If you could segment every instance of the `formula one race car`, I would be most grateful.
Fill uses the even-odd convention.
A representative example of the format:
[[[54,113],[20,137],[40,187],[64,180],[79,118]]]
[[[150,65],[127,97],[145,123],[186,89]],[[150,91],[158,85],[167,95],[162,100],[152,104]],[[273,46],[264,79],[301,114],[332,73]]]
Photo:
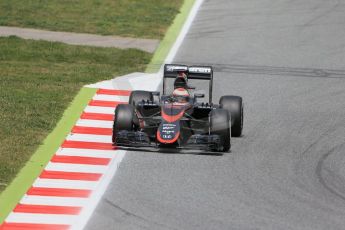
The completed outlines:
[[[230,142],[231,136],[238,137],[242,135],[243,121],[243,107],[242,98],[238,96],[222,96],[218,104],[212,104],[213,71],[211,66],[191,66],[166,64],[164,67],[163,86],[163,90],[162,95],[158,92],[141,91],[139,90],[131,92],[128,104],[121,104],[116,107],[114,119],[112,141],[114,145],[122,147],[144,147],[190,149],[195,149],[216,152],[226,152],[230,150],[231,146]],[[200,99],[205,97],[205,94],[194,92],[195,88],[190,86],[187,81],[193,79],[209,81],[209,97],[208,102],[199,102]],[[169,78],[174,80],[172,93],[167,93],[167,81]]]

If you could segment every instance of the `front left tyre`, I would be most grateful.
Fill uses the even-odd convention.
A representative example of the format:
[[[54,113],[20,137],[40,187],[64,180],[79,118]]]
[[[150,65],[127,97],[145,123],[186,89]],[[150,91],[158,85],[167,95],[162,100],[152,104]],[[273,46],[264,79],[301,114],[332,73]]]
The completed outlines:
[[[115,143],[116,141],[116,133],[122,130],[131,131],[135,131],[137,128],[137,117],[134,110],[133,106],[129,104],[120,104],[116,107],[115,112],[115,118],[113,124],[112,138],[112,142]]]
[[[222,96],[220,99],[219,103],[221,108],[225,109],[228,111],[231,118],[231,135],[234,137],[239,137],[242,135],[243,125],[243,102],[242,97],[236,96]]]
[[[219,151],[226,152],[230,150],[231,147],[230,138],[231,140],[230,120],[229,114],[227,110],[223,109],[216,109],[211,111],[209,115],[210,123],[210,135],[214,134],[219,136],[220,140],[220,144],[221,148],[219,149],[214,149],[214,151]]]

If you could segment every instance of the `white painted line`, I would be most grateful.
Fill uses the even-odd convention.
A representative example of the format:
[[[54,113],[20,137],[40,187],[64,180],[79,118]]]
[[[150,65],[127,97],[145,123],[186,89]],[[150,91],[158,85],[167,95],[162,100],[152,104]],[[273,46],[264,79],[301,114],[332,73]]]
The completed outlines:
[[[20,202],[22,204],[42,205],[52,205],[69,206],[82,207],[88,204],[89,200],[88,198],[82,198],[66,197],[46,196],[40,196],[24,195]]]
[[[66,148],[60,148],[56,153],[56,155],[75,156],[93,157],[106,158],[111,158],[116,157],[117,151],[115,150],[94,150],[84,149]]]
[[[41,214],[21,213],[17,213],[13,212],[7,217],[6,222],[8,223],[12,223],[10,222],[17,223],[25,223],[46,224],[62,224],[71,225],[76,222],[79,218],[78,215],[67,215],[45,214]]]
[[[119,101],[124,102],[128,102],[129,100],[129,96],[124,96],[108,95],[100,94],[96,94],[93,98],[93,100],[110,101],[118,102]]]
[[[55,188],[77,189],[84,189],[91,190],[95,189],[98,183],[98,181],[88,181],[72,180],[52,179],[45,179],[37,178],[33,185],[35,187]]]
[[[166,58],[164,63],[172,63],[184,39],[188,32],[197,13],[199,9],[203,2],[203,0],[197,0],[194,4],[189,14],[187,19],[184,24],[181,31],[180,31],[179,35],[176,40],[174,44]],[[164,69],[164,64],[163,64],[160,69],[159,72],[159,76],[163,75]]]
[[[85,87],[94,88],[105,89],[109,89],[113,90],[114,88],[113,84],[112,84],[114,80],[115,79],[110,79],[112,80],[108,80],[100,82],[93,84],[86,85]]]
[[[79,119],[76,124],[78,126],[92,127],[103,128],[112,128],[113,126],[113,121],[94,120],[84,119]]]
[[[57,171],[70,172],[75,172],[94,173],[103,173],[107,170],[107,166],[93,165],[79,164],[75,164],[57,163],[49,162],[46,167],[45,170]]]
[[[78,220],[78,222],[74,223],[72,227],[72,230],[79,230],[83,229],[86,225],[88,220],[89,220],[97,205],[102,197],[115,174],[121,162],[125,155],[126,151],[122,150],[117,150],[117,157],[112,160],[111,163],[109,167],[109,171],[106,172],[102,178],[98,186],[98,189],[93,192],[89,203],[82,211]]]
[[[85,107],[84,112],[91,113],[97,113],[110,114],[114,114],[115,109],[110,107],[93,106],[86,106],[86,109]]]
[[[66,138],[66,140],[72,141],[76,141],[93,142],[108,143],[112,143],[112,136],[110,135],[100,135],[82,134],[69,134]]]

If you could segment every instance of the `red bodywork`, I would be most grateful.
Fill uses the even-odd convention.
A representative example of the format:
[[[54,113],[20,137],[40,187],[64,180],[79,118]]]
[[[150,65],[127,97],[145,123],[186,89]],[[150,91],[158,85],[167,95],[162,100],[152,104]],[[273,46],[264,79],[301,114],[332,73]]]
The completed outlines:
[[[180,136],[180,121],[183,116],[184,116],[185,112],[189,107],[190,109],[190,104],[188,103],[180,103],[176,102],[172,103],[162,104],[161,111],[162,121],[159,126],[156,136],[158,141],[163,144],[172,144],[177,142]]]

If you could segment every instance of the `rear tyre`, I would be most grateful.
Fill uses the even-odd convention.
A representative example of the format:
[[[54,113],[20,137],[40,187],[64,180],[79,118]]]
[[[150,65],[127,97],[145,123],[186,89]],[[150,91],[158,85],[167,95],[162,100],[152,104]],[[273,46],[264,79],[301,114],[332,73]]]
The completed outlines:
[[[221,108],[225,109],[229,112],[231,119],[231,135],[234,137],[239,137],[242,135],[243,125],[243,104],[242,97],[236,96],[222,96],[220,99],[219,103]]]
[[[119,104],[116,108],[115,113],[115,117],[113,125],[112,140],[113,143],[115,143],[116,137],[117,132],[118,132],[122,130],[132,131],[136,130],[136,127],[135,122],[137,118],[132,105],[126,104]]]
[[[230,150],[231,146],[230,141],[231,137],[230,130],[230,124],[229,126],[230,119],[228,111],[224,109],[215,109],[210,112],[210,134],[214,134],[219,135],[220,139],[220,145],[224,148],[220,149],[214,151],[221,151],[226,152]]]
[[[137,91],[132,91],[129,98],[129,104],[134,106],[135,107],[138,103],[144,101],[153,101],[153,95],[152,93],[148,91],[136,90]]]

